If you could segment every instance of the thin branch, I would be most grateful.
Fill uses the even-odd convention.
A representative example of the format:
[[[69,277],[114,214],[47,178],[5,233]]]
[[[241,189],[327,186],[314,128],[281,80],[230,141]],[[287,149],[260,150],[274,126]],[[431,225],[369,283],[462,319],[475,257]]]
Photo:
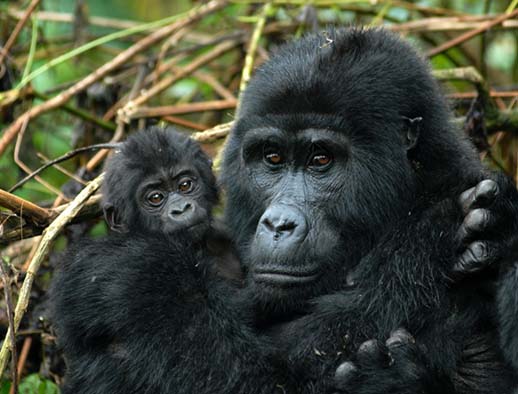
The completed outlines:
[[[125,106],[118,111],[118,116],[125,121],[129,121],[133,117],[133,113],[137,110],[139,106],[146,102],[153,97],[167,88],[180,79],[191,74],[197,69],[203,65],[222,55],[224,53],[232,49],[239,44],[239,41],[228,41],[218,45],[210,51],[202,55],[185,67],[179,72],[174,75],[166,77],[161,80],[149,89],[145,91],[139,96],[133,100],[129,101]]]
[[[73,173],[57,163],[53,165],[55,169],[83,186],[84,186],[88,183],[85,181],[79,176]],[[40,152],[35,153],[37,154],[38,158],[42,160],[44,162],[49,162],[51,159]]]
[[[432,57],[445,51],[466,41],[479,34],[501,23],[506,20],[510,19],[518,15],[518,9],[513,12],[508,14],[503,14],[492,20],[473,30],[467,32],[427,52],[428,57]]]
[[[398,24],[391,25],[389,28],[394,31],[405,33],[432,32],[450,31],[471,30],[480,27],[480,24],[488,21],[492,21],[494,17],[483,15],[476,15],[478,16],[462,17],[448,17],[440,18],[440,17],[420,19]],[[502,22],[501,27],[507,29],[516,29],[518,26],[518,21],[514,20],[507,20]]]
[[[231,129],[233,125],[233,122],[229,122],[227,123],[221,124],[203,132],[199,132],[192,134],[192,138],[201,143],[208,143],[214,141],[218,139],[225,138],[229,134]]]
[[[503,131],[510,132],[518,136],[518,109],[513,111],[491,111],[486,114],[486,125],[488,134],[492,134],[499,131]]]
[[[15,27],[12,33],[3,48],[0,48],[0,64],[2,64],[5,57],[8,53],[13,44],[15,43],[16,39],[32,13],[37,6],[40,2],[40,0],[33,0]]]
[[[0,352],[0,376],[2,376],[6,366],[10,351],[14,343],[11,339],[11,331],[16,332],[18,329],[22,318],[28,307],[29,300],[33,282],[41,264],[48,252],[54,240],[60,233],[63,228],[71,219],[77,215],[86,202],[95,192],[99,188],[105,174],[101,174],[87,185],[74,199],[67,207],[45,230],[34,257],[29,265],[25,279],[20,290],[18,301],[16,305],[13,326],[9,328],[2,345]]]
[[[495,98],[513,98],[518,97],[518,91],[514,90],[515,91],[499,91],[491,90],[489,93],[490,97]],[[449,98],[458,99],[472,99],[477,97],[478,93],[474,91],[472,92],[459,92],[451,93],[447,95]]]
[[[63,155],[57,158],[51,160],[46,163],[45,164],[29,174],[13,186],[7,191],[13,192],[24,184],[31,179],[35,177],[48,168],[56,164],[67,160],[81,153],[94,150],[103,149],[113,149],[117,148],[121,144],[115,143],[100,143],[102,144],[97,144],[83,147],[70,151]]]
[[[229,100],[236,99],[236,96],[229,90],[218,81],[215,77],[208,73],[203,72],[199,70],[193,73],[194,77],[207,84],[210,85],[213,90],[220,96],[225,99]]]
[[[188,103],[168,106],[152,107],[140,107],[131,113],[131,118],[152,117],[157,117],[190,113],[235,108],[237,104],[237,99],[230,99],[228,100],[216,100],[212,101]]]
[[[449,69],[435,70],[432,72],[434,77],[440,80],[465,80],[470,82],[476,85],[484,84],[484,80],[480,73],[477,70],[477,69],[471,66],[466,67],[462,67]]]
[[[9,277],[5,269],[5,265],[8,263],[2,257],[0,260],[0,268],[4,290],[7,308],[8,322],[9,320],[10,339],[12,344],[16,344],[15,338],[16,334],[16,330],[14,322],[13,304],[12,300],[11,289],[11,282]],[[16,349],[13,349],[12,355],[11,372],[12,376],[12,380],[11,393],[18,394],[18,384],[17,353]]]
[[[22,375],[25,364],[32,344],[33,340],[31,336],[27,336],[24,340],[24,341],[20,354],[18,358],[17,370],[18,378]],[[10,394],[15,394],[15,391],[13,389],[14,385],[11,389]],[[20,336],[20,332],[18,332],[17,335]]]
[[[113,132],[116,128],[115,124],[104,119],[99,119],[93,114],[87,111],[77,107],[69,103],[65,103],[60,106],[61,109],[70,114],[93,124],[100,127]],[[52,99],[47,95],[32,88],[29,93],[33,93],[35,97],[46,101]]]
[[[89,24],[96,26],[124,30],[133,28],[142,24],[141,22],[129,20],[116,19],[112,19],[104,17],[94,16],[89,16]],[[38,11],[33,14],[38,20],[62,23],[74,23],[74,15],[71,13],[67,13],[47,11]],[[7,13],[12,17],[18,19],[22,19],[25,13],[9,6]]]
[[[175,124],[192,129],[196,130],[201,131],[205,130],[209,128],[208,126],[190,121],[189,120],[174,116],[163,116],[162,119],[163,120],[170,123]]]
[[[147,74],[147,66],[143,65],[139,69],[137,76],[128,95],[128,99],[130,100],[137,95],[137,93],[143,85],[145,78]],[[85,167],[87,171],[91,171],[99,165],[104,159],[108,154],[109,150],[101,150],[89,160]],[[124,123],[121,119],[117,119],[117,126],[115,132],[110,141],[110,143],[115,143],[121,140],[124,135]],[[105,114],[105,118],[108,116]]]
[[[0,245],[5,245],[11,242],[29,238],[39,235],[44,231],[44,227],[39,225],[35,226],[28,224],[24,224],[9,231],[5,231],[0,237]],[[99,217],[102,213],[102,210],[100,206],[101,196],[99,195],[93,195],[88,201],[77,215],[73,218],[69,224],[81,223],[87,220]],[[54,219],[68,207],[70,203],[67,203],[49,209],[49,219],[47,220],[47,224],[51,222]]]
[[[1,189],[0,190],[0,206],[8,209],[22,217],[23,217],[39,225],[42,225],[48,222],[50,215],[48,210],[40,207],[33,203],[15,195]]]
[[[241,93],[243,92],[251,76],[255,55],[261,35],[263,31],[267,17],[273,9],[273,6],[271,2],[269,2],[264,5],[256,23],[254,29],[247,51],[247,55],[246,55],[240,84],[239,91]]]

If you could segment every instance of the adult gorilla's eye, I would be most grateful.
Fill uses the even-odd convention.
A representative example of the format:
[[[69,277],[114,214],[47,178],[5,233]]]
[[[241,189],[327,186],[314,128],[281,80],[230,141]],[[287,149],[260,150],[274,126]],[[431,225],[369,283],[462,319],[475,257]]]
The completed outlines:
[[[188,179],[183,179],[185,180],[180,181],[178,185],[178,190],[183,193],[186,193],[192,190],[193,184],[192,180]]]
[[[157,192],[155,191],[148,194],[147,199],[149,203],[153,206],[157,206],[161,205],[164,199],[164,195],[160,192]]]
[[[319,153],[312,156],[309,163],[309,166],[314,167],[324,167],[331,163],[332,159],[332,157],[328,154],[323,153]]]
[[[268,164],[273,165],[277,165],[282,164],[284,160],[282,156],[275,148],[271,147],[265,147],[264,152],[264,159]]]

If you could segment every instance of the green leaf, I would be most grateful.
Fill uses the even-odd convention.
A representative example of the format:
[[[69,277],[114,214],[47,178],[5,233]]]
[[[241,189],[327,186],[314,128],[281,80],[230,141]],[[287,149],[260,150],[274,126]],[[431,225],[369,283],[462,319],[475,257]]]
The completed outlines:
[[[38,374],[32,374],[23,379],[19,387],[19,394],[59,394],[60,392],[58,386],[54,383],[52,381],[41,378]]]
[[[11,383],[7,381],[4,381],[0,382],[0,394],[9,394],[10,389],[11,385]]]

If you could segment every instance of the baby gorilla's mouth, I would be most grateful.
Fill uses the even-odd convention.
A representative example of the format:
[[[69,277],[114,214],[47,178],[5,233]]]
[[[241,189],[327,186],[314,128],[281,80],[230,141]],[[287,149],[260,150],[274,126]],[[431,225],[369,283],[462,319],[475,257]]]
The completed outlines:
[[[259,268],[253,270],[252,275],[255,281],[275,285],[295,285],[309,283],[317,279],[319,275],[317,270],[306,270],[302,271],[294,270],[290,271],[282,270],[284,271],[273,269]]]

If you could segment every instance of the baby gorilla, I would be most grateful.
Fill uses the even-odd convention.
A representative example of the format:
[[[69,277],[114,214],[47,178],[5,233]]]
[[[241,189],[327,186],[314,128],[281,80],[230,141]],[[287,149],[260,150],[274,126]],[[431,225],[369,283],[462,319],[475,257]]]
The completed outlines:
[[[150,128],[129,138],[108,164],[104,188],[104,206],[108,222],[114,231],[104,238],[84,242],[69,249],[52,285],[53,321],[68,366],[62,394],[125,393],[193,393],[226,392],[239,393],[254,392],[273,393],[288,382],[281,372],[275,371],[267,356],[270,352],[269,345],[253,335],[242,312],[248,309],[238,305],[237,284],[220,276],[237,277],[227,267],[237,262],[228,244],[220,245],[226,239],[224,233],[212,223],[211,211],[217,200],[217,190],[209,159],[194,141],[169,129]]]

